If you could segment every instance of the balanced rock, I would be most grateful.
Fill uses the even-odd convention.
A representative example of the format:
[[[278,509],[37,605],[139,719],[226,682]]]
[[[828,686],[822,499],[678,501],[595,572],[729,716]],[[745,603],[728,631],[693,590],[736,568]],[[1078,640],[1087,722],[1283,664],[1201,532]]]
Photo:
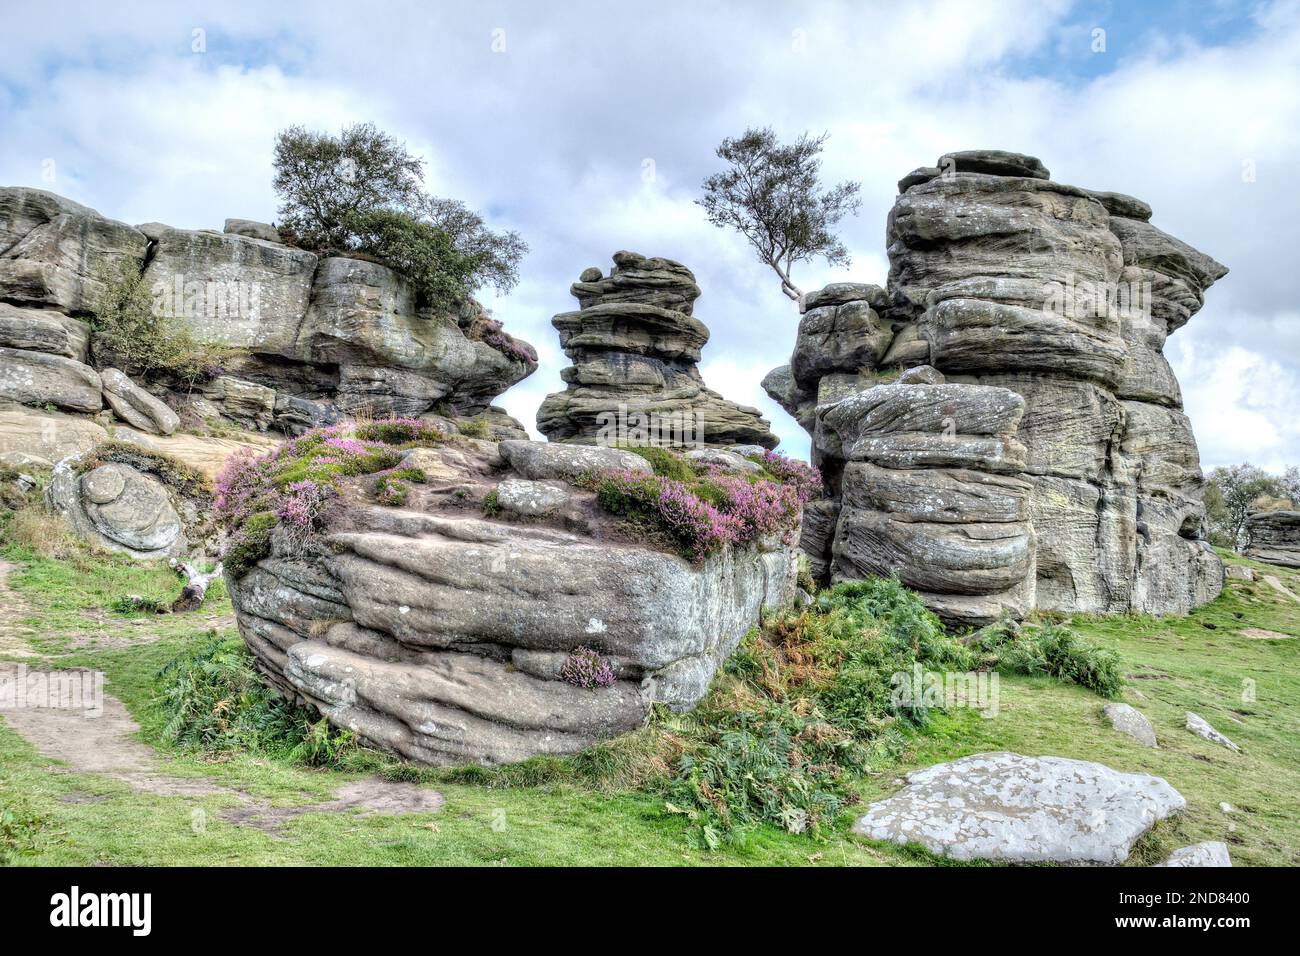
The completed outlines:
[[[1015,435],[1024,448],[1023,478],[1033,486],[1028,498],[1035,553],[1034,607],[1057,611],[1183,613],[1218,596],[1224,578],[1222,563],[1204,540],[1203,476],[1176,380],[1162,350],[1166,339],[1200,309],[1206,289],[1227,272],[1222,265],[1150,224],[1151,208],[1131,197],[1055,183],[1037,158],[981,149],[949,154],[905,179],[886,226],[890,269],[887,289],[841,283],[805,297],[805,314],[790,363],[766,377],[763,388],[812,434],[814,458],[832,498],[838,498],[850,457],[817,410],[875,386],[894,369],[932,368],[946,381],[1005,388],[1024,398],[1024,412]],[[825,551],[809,558],[830,573]],[[826,536],[805,534],[814,547]]]
[[[548,396],[538,410],[538,428],[553,441],[687,445],[757,444],[772,449],[778,440],[756,408],[732,403],[706,387],[697,366],[710,332],[693,314],[693,302],[701,293],[689,268],[671,260],[618,251],[608,277],[595,268],[585,271],[571,290],[579,303],[579,310],[556,315],[551,322],[560,334],[561,346],[573,364],[561,373],[568,389]]]
[[[1244,553],[1247,557],[1267,563],[1292,568],[1300,568],[1300,509],[1290,500],[1265,498],[1253,501],[1248,512],[1246,527],[1248,541]]]
[[[1186,800],[1162,778],[1137,773],[1122,773],[1098,763],[1052,756],[1030,757],[1002,752],[969,756],[908,774],[908,786],[888,799],[872,804],[852,828],[854,833],[899,844],[918,843],[937,855],[965,861],[980,859],[1014,863],[1056,862],[1060,863],[1122,865],[1136,841],[1157,822],[1185,808]]]

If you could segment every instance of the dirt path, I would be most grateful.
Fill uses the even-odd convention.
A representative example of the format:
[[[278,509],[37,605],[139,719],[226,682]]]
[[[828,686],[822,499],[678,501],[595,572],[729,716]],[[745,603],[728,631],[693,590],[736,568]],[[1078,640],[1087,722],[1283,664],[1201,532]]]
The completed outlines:
[[[441,794],[415,784],[386,781],[376,778],[352,781],[340,787],[332,801],[289,807],[275,807],[242,791],[199,778],[186,778],[167,774],[156,751],[134,737],[140,728],[118,699],[101,693],[93,710],[45,705],[46,700],[35,701],[41,706],[0,707],[0,718],[44,756],[61,764],[50,768],[52,772],[93,773],[124,782],[140,792],[170,797],[201,797],[221,794],[235,798],[239,805],[220,813],[227,822],[275,833],[285,823],[305,813],[357,811],[390,815],[434,812],[444,803]],[[95,675],[90,671],[73,670],[45,671],[30,670],[26,676],[37,685],[52,678],[62,686],[89,686]],[[91,701],[91,694],[73,699]]]
[[[21,596],[11,588],[7,582],[14,565],[0,559],[0,655],[17,658],[25,658],[35,656],[23,635],[28,630],[18,623],[29,614],[28,606]]]

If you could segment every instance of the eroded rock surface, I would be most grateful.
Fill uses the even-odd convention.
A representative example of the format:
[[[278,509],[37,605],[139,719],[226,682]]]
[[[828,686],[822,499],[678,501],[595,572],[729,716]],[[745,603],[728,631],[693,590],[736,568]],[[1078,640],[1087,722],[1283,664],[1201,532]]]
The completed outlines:
[[[61,461],[55,468],[47,493],[51,507],[62,514],[77,533],[108,548],[140,558],[158,558],[183,554],[188,546],[174,496],[162,482],[127,465],[113,462],[81,471],[79,457]]]
[[[969,756],[909,774],[907,787],[888,799],[871,805],[852,830],[872,839],[919,844],[935,854],[965,861],[981,859],[1015,863],[1057,862],[1062,863],[1120,865],[1126,860],[1135,842],[1157,822],[1185,808],[1186,800],[1162,778],[1141,774],[1122,773],[1098,763],[1052,756],[1032,757],[1003,752]]]
[[[363,483],[343,491],[323,530],[304,546],[277,530],[270,555],[239,576],[226,571],[241,633],[270,679],[285,692],[315,704],[333,722],[410,759],[429,764],[513,762],[535,755],[573,753],[603,738],[641,726],[654,702],[687,709],[703,696],[714,673],[765,607],[778,607],[793,598],[796,548],[778,541],[724,550],[695,565],[636,536],[596,504],[594,493],[571,483],[595,467],[623,468],[634,455],[611,449],[513,441],[501,443],[461,440],[407,452],[402,464],[426,476],[399,508],[371,505]],[[578,648],[594,649],[608,661],[616,678],[608,686],[578,687],[562,679],[564,661]]]
[[[769,373],[763,388],[813,435],[813,454],[832,498],[839,498],[849,459],[817,410],[879,384],[881,376],[930,365],[952,382],[1011,389],[1026,403],[1016,436],[1025,449],[1024,477],[1033,487],[1028,499],[1035,542],[1035,607],[1060,611],[1182,613],[1217,596],[1223,583],[1222,563],[1203,539],[1203,481],[1195,443],[1173,372],[1162,352],[1165,340],[1201,309],[1206,289],[1227,272],[1224,266],[1150,224],[1151,208],[1134,198],[1055,183],[1037,158],[980,149],[950,154],[904,178],[886,229],[890,270],[887,288],[843,282],[809,294],[790,364]],[[824,551],[809,555],[815,568],[832,569]],[[804,529],[813,546],[826,541],[824,529]],[[808,521],[825,520],[810,507]]]
[[[1244,554],[1252,559],[1285,567],[1300,568],[1300,511],[1292,501],[1274,499],[1264,499],[1253,502],[1248,514],[1246,527],[1248,539]]]
[[[579,302],[579,310],[556,315],[551,322],[560,333],[561,346],[573,364],[561,373],[567,390],[547,396],[538,412],[538,428],[552,440],[569,442],[620,441],[682,445],[700,443],[716,445],[755,444],[774,449],[778,440],[756,408],[735,404],[706,387],[697,366],[710,332],[693,314],[693,302],[701,293],[690,270],[678,262],[623,251],[613,255],[615,265],[607,277],[596,267],[586,270],[570,290]],[[646,429],[648,437],[635,433]]]

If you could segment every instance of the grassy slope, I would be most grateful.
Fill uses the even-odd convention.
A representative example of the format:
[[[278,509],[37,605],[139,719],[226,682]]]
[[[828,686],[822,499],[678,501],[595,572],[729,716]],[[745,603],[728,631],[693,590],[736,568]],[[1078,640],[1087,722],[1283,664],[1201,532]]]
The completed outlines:
[[[1189,799],[1188,813],[1163,825],[1141,843],[1131,862],[1151,862],[1177,846],[1205,839],[1226,840],[1237,864],[1296,865],[1300,855],[1300,640],[1257,640],[1239,636],[1240,627],[1253,626],[1300,637],[1300,607],[1264,584],[1231,580],[1223,598],[1187,618],[1160,620],[1137,617],[1074,621],[1078,630],[1119,650],[1133,678],[1123,697],[1153,719],[1162,749],[1148,751],[1112,730],[1101,715],[1102,700],[1085,691],[1042,679],[1002,678],[999,716],[989,721],[965,710],[940,718],[904,761],[862,781],[863,796],[871,799],[895,790],[905,770],[970,753],[998,749],[1096,759],[1119,769],[1163,775]],[[439,814],[391,818],[318,813],[294,819],[278,836],[225,824],[217,814],[235,801],[229,796],[194,798],[141,796],[118,782],[90,775],[58,773],[0,720],[0,806],[45,826],[37,832],[22,828],[20,841],[33,844],[16,862],[44,864],[665,864],[909,864],[931,862],[923,853],[867,843],[847,833],[851,813],[822,841],[764,828],[744,843],[710,854],[688,848],[683,821],[644,794],[598,794],[567,785],[506,789],[442,784],[447,803]],[[155,743],[160,721],[151,704],[153,674],[196,633],[184,617],[151,620],[139,627],[163,635],[161,641],[129,647],[76,647],[66,639],[71,630],[103,628],[104,605],[124,591],[169,596],[177,586],[171,574],[114,561],[91,574],[11,548],[2,555],[19,566],[9,584],[42,612],[25,622],[38,629],[30,642],[58,666],[90,666],[106,671],[110,688],[142,723],[142,738]],[[165,753],[170,774],[201,776],[283,806],[324,800],[348,775],[303,769],[249,756],[216,765]],[[1183,730],[1185,709],[1194,709],[1244,748],[1238,756]],[[1300,574],[1230,559],[1277,576],[1300,594]],[[190,810],[199,805],[208,812],[206,832],[193,833]],[[1258,700],[1242,703],[1242,680],[1253,679]],[[229,610],[220,592],[211,611]],[[1222,800],[1238,808],[1231,816],[1218,809]]]

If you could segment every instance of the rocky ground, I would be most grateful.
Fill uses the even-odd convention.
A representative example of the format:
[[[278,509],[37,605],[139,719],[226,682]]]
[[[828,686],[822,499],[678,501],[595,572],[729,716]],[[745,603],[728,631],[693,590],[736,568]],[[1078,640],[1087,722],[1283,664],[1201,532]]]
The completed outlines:
[[[237,754],[220,762],[206,762],[162,745],[153,676],[162,665],[199,639],[207,626],[228,628],[229,605],[215,591],[203,622],[114,613],[103,606],[102,595],[79,589],[72,569],[9,546],[4,550],[10,593],[0,631],[11,636],[1,657],[35,667],[102,669],[113,699],[93,731],[58,726],[67,715],[54,710],[0,715],[0,803],[23,824],[5,831],[13,862],[33,864],[268,863],[674,864],[905,865],[934,862],[933,851],[853,831],[875,802],[908,792],[908,773],[974,754],[1002,751],[1099,762],[1119,773],[1161,777],[1187,804],[1135,841],[1128,865],[1151,865],[1198,843],[1223,843],[1234,865],[1300,863],[1300,715],[1296,657],[1300,652],[1300,603],[1281,590],[1300,594],[1300,574],[1229,557],[1230,566],[1251,571],[1255,580],[1233,575],[1222,597],[1184,619],[1075,619],[1079,632],[1120,651],[1129,678],[1122,700],[1147,718],[1159,742],[1153,749],[1112,726],[1097,695],[1040,678],[1002,677],[999,714],[991,719],[956,710],[910,740],[906,754],[858,781],[862,804],[846,811],[820,839],[763,826],[743,843],[709,852],[690,848],[686,820],[652,796],[629,791],[599,792],[559,779],[503,788],[477,785],[470,776],[450,777],[433,787],[368,783],[374,775],[310,770],[277,759]],[[165,569],[122,571],[114,566],[117,587],[175,587]],[[1191,709],[1241,749],[1233,751],[1186,728]],[[45,615],[28,613],[33,606],[56,608]],[[106,633],[130,644],[100,640]]]

